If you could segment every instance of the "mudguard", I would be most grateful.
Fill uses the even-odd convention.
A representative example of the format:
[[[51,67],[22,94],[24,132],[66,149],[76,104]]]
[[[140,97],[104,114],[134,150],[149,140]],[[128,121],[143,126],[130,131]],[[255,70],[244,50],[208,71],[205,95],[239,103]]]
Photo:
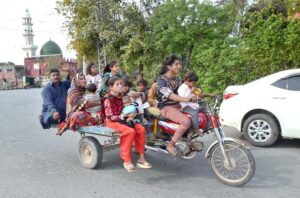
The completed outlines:
[[[228,137],[224,137],[226,138],[223,138],[224,142],[229,141],[231,141],[241,145],[247,149],[250,150],[250,148],[251,148],[249,144],[247,144],[244,142],[238,139]],[[218,141],[214,141],[216,142],[213,142],[207,150],[205,154],[205,158],[208,158],[210,156],[212,148],[217,144],[218,144]]]

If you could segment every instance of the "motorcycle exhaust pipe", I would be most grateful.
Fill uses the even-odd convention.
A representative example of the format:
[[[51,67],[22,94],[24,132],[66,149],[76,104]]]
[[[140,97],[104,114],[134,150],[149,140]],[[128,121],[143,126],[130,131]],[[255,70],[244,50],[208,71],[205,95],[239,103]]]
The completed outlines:
[[[197,155],[197,151],[193,151],[188,154],[189,155],[183,156],[179,156],[182,158],[188,160],[192,159]]]
[[[157,148],[145,145],[145,147],[148,151],[149,150],[162,153],[168,154],[168,151],[165,150],[160,148]]]

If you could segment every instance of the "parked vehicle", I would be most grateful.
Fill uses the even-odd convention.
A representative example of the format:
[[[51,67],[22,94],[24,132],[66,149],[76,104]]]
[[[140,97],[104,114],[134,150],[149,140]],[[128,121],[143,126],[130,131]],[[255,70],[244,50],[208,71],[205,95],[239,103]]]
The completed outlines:
[[[300,138],[300,104],[300,69],[292,69],[290,70],[282,71],[262,78],[244,85],[228,86],[224,92],[224,98],[220,108],[220,120],[222,124],[233,127],[242,132],[247,140],[252,144],[256,146],[260,146],[264,147],[273,145],[280,137],[287,138]]]
[[[204,110],[198,114],[203,120],[200,126],[204,131],[205,133],[214,132],[216,135],[217,140],[210,145],[206,152],[205,157],[209,159],[210,166],[216,177],[222,182],[228,185],[235,186],[241,186],[249,182],[253,176],[255,171],[255,162],[252,154],[247,146],[239,140],[225,137],[220,124],[217,112],[217,98],[215,98],[215,102],[212,110],[206,102]],[[108,151],[119,147],[118,133],[114,133],[114,131],[105,127],[92,126],[94,127],[82,127],[77,131],[81,134],[82,138],[79,143],[79,158],[82,165],[87,168],[95,168],[101,165],[102,161],[103,151]],[[169,120],[162,120],[159,116],[155,116],[152,134],[150,138],[148,136],[146,143],[146,149],[152,151],[169,154],[166,147],[179,125]],[[177,142],[176,146],[180,153],[177,157],[178,158],[189,160],[194,158],[197,154],[203,150],[203,143],[198,135],[194,131],[189,129],[185,134],[181,141]],[[110,138],[101,145],[95,137],[85,135],[87,134],[99,135],[102,136]]]

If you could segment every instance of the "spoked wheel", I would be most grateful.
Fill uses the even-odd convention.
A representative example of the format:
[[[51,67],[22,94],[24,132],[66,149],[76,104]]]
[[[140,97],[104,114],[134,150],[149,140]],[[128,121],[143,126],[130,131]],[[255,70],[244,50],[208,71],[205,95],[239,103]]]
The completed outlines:
[[[222,182],[228,185],[233,186],[240,186],[244,185],[250,181],[254,174],[255,170],[255,162],[252,153],[247,149],[241,145],[235,142],[231,141],[225,141],[225,151],[227,154],[230,163],[227,163],[222,152],[219,143],[212,148],[210,158],[210,164],[211,168],[218,179]]]
[[[79,152],[78,150],[79,159],[82,165],[86,168],[93,169],[99,167],[100,165],[101,167],[103,154],[102,147],[96,138],[90,136],[82,138],[79,142]]]

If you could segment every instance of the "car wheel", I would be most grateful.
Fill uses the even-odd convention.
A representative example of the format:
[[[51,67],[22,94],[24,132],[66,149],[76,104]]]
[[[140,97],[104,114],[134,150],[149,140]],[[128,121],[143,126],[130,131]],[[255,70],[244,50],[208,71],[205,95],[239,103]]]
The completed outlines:
[[[271,146],[278,140],[279,136],[279,129],[278,125],[274,119],[274,118],[266,114],[255,114],[246,119],[243,126],[243,132],[245,137],[251,144],[255,146],[266,147]]]

